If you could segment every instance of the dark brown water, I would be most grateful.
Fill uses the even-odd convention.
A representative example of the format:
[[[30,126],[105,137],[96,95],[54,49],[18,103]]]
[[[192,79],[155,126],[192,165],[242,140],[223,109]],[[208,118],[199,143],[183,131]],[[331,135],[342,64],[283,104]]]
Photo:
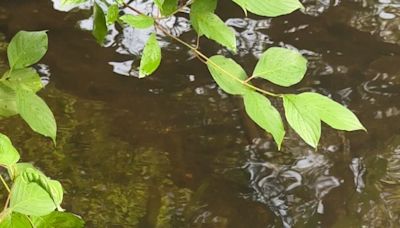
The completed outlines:
[[[41,94],[53,109],[59,126],[57,149],[52,148],[51,142],[31,132],[25,124],[17,118],[2,120],[0,131],[7,134],[21,151],[23,161],[32,161],[51,176],[61,180],[67,192],[63,207],[82,216],[87,222],[87,227],[341,227],[400,227],[400,0],[335,0],[305,1],[306,11],[274,19],[255,18],[243,20],[241,10],[227,1],[220,1],[220,12],[237,31],[240,44],[236,60],[248,69],[252,69],[262,51],[271,46],[284,46],[299,49],[311,62],[304,82],[284,92],[318,91],[346,105],[356,113],[368,129],[368,133],[339,133],[324,126],[320,148],[316,152],[308,147],[292,131],[287,135],[282,152],[278,152],[270,137],[252,124],[245,115],[239,99],[222,93],[213,82],[206,68],[182,47],[168,39],[162,39],[164,60],[159,71],[148,79],[140,80],[134,77],[140,51],[150,31],[113,28],[105,47],[100,47],[87,30],[91,26],[90,12],[84,11],[66,13],[54,10],[49,0],[0,0],[0,32],[8,41],[18,30],[49,30],[49,51],[39,68],[49,85]],[[175,26],[174,32],[187,41],[194,40],[194,34],[188,31],[187,21],[182,17],[164,23]],[[211,55],[218,52],[228,54],[212,42],[202,41],[203,51]],[[282,88],[261,85],[283,93]],[[138,7],[150,7],[145,3],[137,1]]]

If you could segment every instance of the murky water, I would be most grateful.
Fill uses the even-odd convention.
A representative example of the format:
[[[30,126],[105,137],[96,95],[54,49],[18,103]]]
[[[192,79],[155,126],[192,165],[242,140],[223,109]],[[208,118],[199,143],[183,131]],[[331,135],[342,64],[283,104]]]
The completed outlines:
[[[87,30],[91,27],[90,12],[84,11],[69,13],[54,10],[49,0],[0,0],[0,39],[8,40],[19,30],[49,30],[49,51],[39,68],[49,86],[41,93],[54,111],[59,127],[57,149],[52,147],[51,142],[31,132],[25,124],[17,118],[2,120],[0,131],[8,134],[22,153],[23,161],[32,161],[51,176],[61,180],[66,190],[65,208],[83,216],[89,227],[368,227],[400,227],[400,1],[394,0],[305,0],[305,12],[274,19],[243,19],[241,10],[228,2],[224,2],[220,12],[236,30],[240,41],[237,61],[249,69],[253,67],[262,51],[271,46],[284,46],[300,50],[309,60],[310,64],[306,80],[285,92],[316,91],[328,95],[351,108],[368,128],[368,132],[339,133],[324,126],[321,144],[317,151],[310,149],[292,131],[286,136],[283,151],[278,152],[272,140],[253,124],[245,115],[239,99],[222,93],[213,82],[206,68],[182,47],[166,38],[162,39],[164,61],[159,71],[148,79],[140,80],[135,77],[139,54],[150,31],[113,28],[105,47],[100,47]],[[183,16],[163,22],[188,41],[196,39]],[[212,42],[202,41],[202,48],[207,53],[227,53]],[[152,8],[147,2],[136,1],[137,7]],[[277,91],[282,89],[265,83],[265,86]]]

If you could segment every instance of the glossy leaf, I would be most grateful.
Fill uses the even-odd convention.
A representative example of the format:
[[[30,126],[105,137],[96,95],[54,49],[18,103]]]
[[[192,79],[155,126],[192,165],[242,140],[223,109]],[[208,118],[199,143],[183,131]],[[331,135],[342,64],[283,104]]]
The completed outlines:
[[[326,123],[330,126],[335,129],[349,131],[361,130],[365,130],[364,126],[361,123],[355,114],[345,107],[338,103],[332,100],[327,97],[317,93],[306,92],[299,95],[301,99],[313,106],[322,121]]]
[[[140,64],[139,74],[139,78],[143,78],[153,73],[159,66],[161,62],[161,49],[156,38],[156,35],[153,33],[148,40],[145,47],[143,51],[142,58]]]
[[[30,222],[27,216],[19,213],[15,213],[8,212],[8,214],[3,220],[0,224],[0,228],[28,228],[32,227]]]
[[[227,58],[223,56],[218,55],[210,58],[207,64],[209,70],[212,76],[216,82],[226,93],[234,95],[242,95],[252,90],[246,86],[241,82],[247,79],[247,75],[241,66],[237,64],[234,60]]]
[[[128,15],[128,14],[120,17],[121,20],[126,23],[132,27],[139,29],[143,29],[148,28],[154,25],[154,19],[151,17],[144,15],[136,15],[138,16],[132,15]]]
[[[47,51],[48,47],[48,39],[47,35],[45,31],[34,32],[20,31],[14,36],[9,45],[7,51],[10,68],[15,69],[20,69],[32,65],[36,63],[44,56]]]
[[[25,181],[23,177],[17,177],[11,190],[10,209],[14,212],[18,212],[22,214],[36,216],[41,216],[46,215],[54,211],[56,207],[53,201],[48,192],[35,182],[29,182]]]
[[[273,47],[264,52],[256,66],[254,71],[253,76],[260,77],[270,81],[278,85],[287,87],[295,84],[301,81],[306,73],[307,67],[307,61],[301,54],[296,51],[291,50],[284,48]]]
[[[16,94],[14,90],[8,86],[7,86],[2,82],[0,82],[0,117],[9,117],[18,114],[18,112],[16,104]]]
[[[266,97],[254,91],[250,91],[244,95],[244,99],[245,109],[250,118],[262,128],[268,132],[272,134],[274,139],[277,144],[279,151],[285,134],[284,126],[280,114],[276,109]]]
[[[36,228],[83,228],[84,224],[83,220],[79,217],[71,213],[62,212],[56,211],[55,211],[50,214],[45,216],[39,217],[34,217],[33,216],[32,221]]]
[[[93,7],[93,26],[92,33],[93,35],[96,39],[99,44],[103,44],[104,41],[108,31],[106,21],[105,15],[101,7],[96,3],[95,3]]]
[[[281,0],[283,1],[275,0],[232,0],[239,5],[244,9],[248,11],[261,16],[274,17],[288,14],[303,7],[300,1],[298,0]]]
[[[55,119],[52,112],[44,101],[32,91],[23,88],[19,88],[16,90],[17,98],[17,109],[22,118],[25,120],[32,129],[34,131],[43,135],[52,138],[55,144],[56,137],[56,133],[57,129]]]
[[[160,9],[161,14],[165,16],[169,16],[173,14],[178,8],[179,0],[154,0],[154,1],[159,9]]]
[[[214,0],[204,0],[202,1],[195,1],[191,8],[190,16],[191,24],[198,34],[200,36],[204,35],[208,38],[213,40],[221,44],[229,49],[234,52],[236,52],[236,40],[235,31],[230,27],[225,24],[217,15],[213,13],[216,7],[217,2]]]
[[[20,160],[20,156],[18,152],[12,144],[11,140],[5,135],[0,133],[0,165],[8,167],[13,165]]]
[[[117,4],[112,4],[114,5],[111,5],[108,9],[106,18],[107,24],[112,24],[116,22],[118,20],[119,16],[119,8]]]
[[[25,68],[21,69],[20,69],[12,71],[10,72],[8,80],[16,87],[14,88],[19,87],[22,85],[26,88],[30,88],[33,92],[37,92],[43,88],[43,86],[39,75],[34,68]]]
[[[285,95],[283,101],[284,99],[284,105],[286,118],[289,124],[306,143],[315,148],[317,147],[321,134],[321,123],[320,118],[317,112],[312,105],[305,100],[302,96],[296,95]]]

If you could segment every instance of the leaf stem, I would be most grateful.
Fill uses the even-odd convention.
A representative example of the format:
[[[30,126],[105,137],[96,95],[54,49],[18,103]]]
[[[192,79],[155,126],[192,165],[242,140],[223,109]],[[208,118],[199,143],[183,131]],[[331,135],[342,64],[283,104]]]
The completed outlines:
[[[201,58],[206,65],[211,65],[213,66],[221,72],[232,79],[252,89],[269,96],[276,97],[283,97],[283,95],[281,94],[277,94],[264,90],[249,83],[249,82],[252,78],[250,76],[250,78],[246,80],[242,80],[238,78],[229,72],[228,72],[220,66],[214,62],[204,54],[197,49],[199,48],[193,46],[179,38],[173,35],[164,28],[157,20],[157,18],[152,18],[155,19],[155,28],[157,28],[161,31],[167,36],[173,39],[179,43],[186,47],[190,50],[195,53],[198,58]],[[145,15],[144,13],[137,9],[124,2],[123,5],[136,13],[141,15]]]
[[[11,192],[10,188],[4,179],[2,175],[0,175],[0,179],[3,184],[8,192],[9,194]]]

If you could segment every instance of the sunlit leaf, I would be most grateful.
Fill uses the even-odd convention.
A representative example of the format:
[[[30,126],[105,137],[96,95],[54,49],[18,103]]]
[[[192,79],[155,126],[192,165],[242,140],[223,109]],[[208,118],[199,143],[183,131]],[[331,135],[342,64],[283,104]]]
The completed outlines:
[[[262,16],[274,17],[288,14],[298,9],[303,8],[302,3],[298,0],[232,0],[239,5],[244,9],[255,14]]]
[[[213,12],[216,6],[216,0],[205,0],[203,1],[195,1],[192,6],[190,16],[191,23],[193,27],[200,36],[204,35],[208,38],[213,40],[221,44],[229,49],[234,52],[236,52],[236,39],[235,32],[232,28],[228,26],[215,14]]]
[[[254,91],[250,91],[244,95],[244,99],[245,109],[250,118],[262,128],[273,135],[274,139],[278,146],[279,151],[285,134],[285,130],[283,124],[280,114],[276,109],[266,97]]]
[[[112,24],[116,22],[118,20],[119,16],[119,8],[117,4],[115,4],[111,5],[108,9],[106,19],[108,24]]]
[[[12,214],[10,210],[7,215],[2,221],[0,224],[0,228],[28,228],[32,227],[30,222],[27,216],[16,212],[13,213]]]
[[[32,221],[36,228],[83,228],[84,226],[84,221],[79,217],[71,213],[62,212],[56,211],[55,211],[50,214],[45,216],[39,217],[34,217],[33,216]]]
[[[84,3],[90,0],[61,0],[61,3],[64,5],[71,5]]]
[[[301,99],[313,106],[316,111],[320,117],[321,120],[326,123],[333,128],[340,130],[350,131],[361,130],[365,130],[364,126],[363,126],[354,113],[353,113],[348,109],[342,105],[332,100],[327,97],[317,93],[306,92],[299,95]]]
[[[234,95],[241,95],[245,94],[251,90],[241,82],[247,79],[247,75],[241,66],[237,64],[234,60],[227,58],[223,56],[218,55],[210,58],[207,64],[209,70],[212,76],[217,83],[221,88],[223,90],[227,93]]]
[[[154,25],[154,19],[151,17],[144,15],[124,15],[119,18],[122,20],[122,21],[135,28],[142,29],[148,28]]]
[[[16,90],[17,98],[17,108],[18,112],[21,116],[28,124],[32,129],[34,131],[48,137],[52,138],[55,143],[56,137],[56,133],[57,129],[55,119],[52,112],[44,101],[32,91],[23,88],[19,88]]]
[[[22,68],[24,69],[20,69],[12,71],[10,72],[8,80],[13,83],[11,85],[18,87],[22,85],[30,89],[34,92],[37,92],[43,88],[40,77],[36,70],[32,68]]]
[[[321,123],[320,118],[317,112],[314,107],[299,95],[285,95],[283,101],[284,99],[284,105],[286,118],[289,124],[306,143],[315,148],[317,147],[321,134]]]
[[[48,45],[48,39],[47,35],[45,31],[34,32],[20,31],[14,36],[9,45],[7,51],[10,68],[14,69],[18,69],[26,67],[32,65],[36,63],[44,56],[47,51]]]
[[[54,204],[53,200],[47,191],[41,187],[38,183],[34,182],[28,182],[21,176],[16,179],[13,186],[11,190],[10,207],[12,211],[27,215],[40,216],[46,215],[50,213],[56,209],[56,205]]]
[[[153,33],[148,40],[145,47],[143,51],[142,58],[140,63],[139,76],[141,78],[143,78],[153,73],[159,66],[161,62],[161,49],[156,38],[156,35]]]
[[[8,86],[7,86],[2,82],[0,82],[0,117],[9,117],[18,114],[18,112],[16,104],[16,94],[14,90]]]
[[[291,50],[284,48],[273,47],[264,52],[256,66],[254,71],[253,76],[260,77],[270,81],[278,85],[287,87],[295,84],[301,81],[306,73],[307,67],[307,61],[301,54],[296,51]]]
[[[173,14],[178,8],[179,0],[154,0],[154,1],[159,9],[160,9],[161,14],[165,16],[169,16]]]
[[[104,41],[108,31],[107,27],[106,20],[104,13],[101,7],[96,3],[95,3],[93,7],[93,26],[92,33],[93,35],[96,39],[98,43],[103,44]]]
[[[20,156],[18,152],[12,144],[11,140],[5,135],[0,133],[0,165],[9,167],[10,166],[14,165],[20,158]]]

